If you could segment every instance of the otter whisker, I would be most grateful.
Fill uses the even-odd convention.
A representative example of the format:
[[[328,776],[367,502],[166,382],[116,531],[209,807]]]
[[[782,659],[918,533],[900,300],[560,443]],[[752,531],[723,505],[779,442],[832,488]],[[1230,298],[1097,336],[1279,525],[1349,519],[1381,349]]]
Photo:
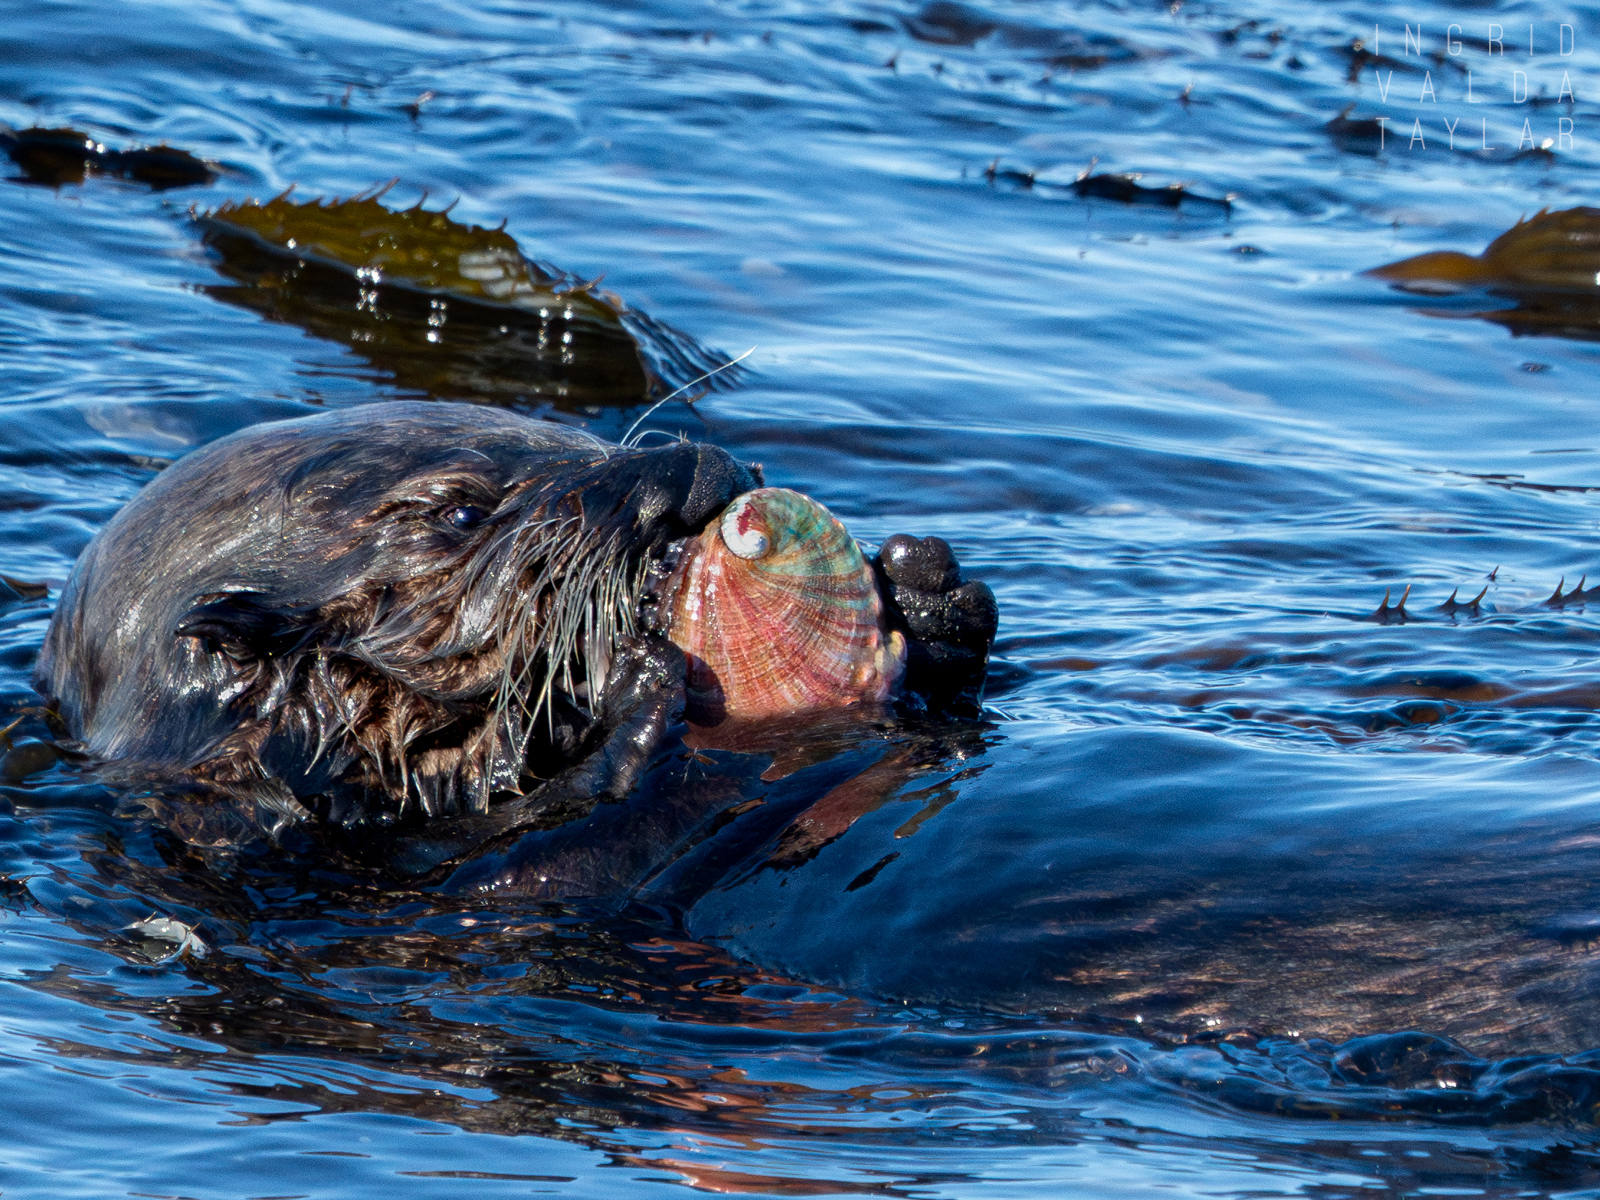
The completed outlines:
[[[532,580],[516,589],[500,624],[507,631],[501,646],[502,673],[493,701],[492,751],[498,751],[501,739],[508,735],[524,745],[541,713],[553,734],[556,689],[577,695],[576,674],[581,670],[591,701],[603,684],[615,638],[632,630],[630,600],[638,593],[631,580],[642,577],[639,568],[627,559],[619,533],[573,533],[576,518],[565,518],[524,527],[518,562],[525,572],[538,568]],[[512,721],[513,704],[521,717]]]
[[[670,400],[691,388],[723,371],[736,365],[753,354],[758,347],[753,346],[741,354],[692,380],[657,400],[632,424],[619,442],[622,447],[631,449],[637,444],[633,434],[653,413]]]

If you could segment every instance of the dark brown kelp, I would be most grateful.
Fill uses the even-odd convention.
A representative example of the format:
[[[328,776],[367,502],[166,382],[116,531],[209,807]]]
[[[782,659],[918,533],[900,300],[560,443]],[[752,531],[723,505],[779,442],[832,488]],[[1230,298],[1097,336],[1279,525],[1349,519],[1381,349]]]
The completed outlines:
[[[110,149],[87,134],[70,128],[33,128],[17,131],[0,125],[0,148],[23,173],[22,181],[55,187],[82,183],[92,174],[112,175],[144,184],[157,191],[210,183],[216,174],[207,163],[185,150],[162,145],[124,150]]]
[[[1571,337],[1584,340],[1600,340],[1600,207],[1580,207],[1557,212],[1542,210],[1531,219],[1523,219],[1492,242],[1476,257],[1455,251],[1434,251],[1372,269],[1366,273],[1406,290],[1431,294],[1446,294],[1479,289],[1517,300],[1516,308],[1472,312],[1438,311],[1431,315],[1477,317],[1503,324],[1515,334]]]
[[[637,404],[719,365],[722,358],[626,307],[616,296],[529,259],[505,231],[455,222],[445,210],[387,208],[379,192],[343,200],[295,202],[287,193],[265,203],[228,203],[195,217],[232,286],[213,286],[210,294],[347,345],[400,383],[438,397],[508,404],[547,401],[566,406]]]
[[[1142,177],[1137,174],[1093,174],[1085,172],[1070,186],[1078,197],[1088,199],[1110,199],[1121,203],[1176,208],[1185,203],[1205,205],[1231,212],[1231,199],[1200,195],[1189,190],[1186,185],[1175,183],[1159,188],[1146,187],[1137,181]]]
[[[1231,214],[1231,197],[1216,198],[1192,192],[1186,184],[1172,183],[1162,187],[1148,187],[1140,183],[1141,174],[1093,173],[1093,163],[1070,184],[1060,184],[1040,179],[1032,172],[1002,167],[997,157],[984,169],[983,177],[992,186],[1025,191],[1037,189],[1048,193],[1071,192],[1079,198],[1089,200],[1102,199],[1130,205],[1159,207],[1177,209],[1184,205],[1208,207]]]

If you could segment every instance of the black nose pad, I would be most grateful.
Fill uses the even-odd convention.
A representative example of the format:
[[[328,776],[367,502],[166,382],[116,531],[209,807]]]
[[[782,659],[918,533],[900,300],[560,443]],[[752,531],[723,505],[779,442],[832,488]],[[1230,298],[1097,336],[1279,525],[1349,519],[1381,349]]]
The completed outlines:
[[[699,529],[720,512],[737,496],[758,486],[758,482],[750,470],[719,448],[699,445],[696,467],[691,488],[682,508],[682,519],[691,529]]]
[[[736,496],[758,486],[752,473],[719,448],[685,443],[647,452],[647,461],[640,474],[634,501],[642,525],[652,525],[668,519],[682,528],[678,532],[698,532]]]

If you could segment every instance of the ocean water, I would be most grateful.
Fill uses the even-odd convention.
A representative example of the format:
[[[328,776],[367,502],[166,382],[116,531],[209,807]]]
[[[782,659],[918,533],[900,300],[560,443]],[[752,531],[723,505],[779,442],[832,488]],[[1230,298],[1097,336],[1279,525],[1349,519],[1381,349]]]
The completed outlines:
[[[981,1],[304,4],[273,0],[41,2],[0,7],[0,123],[77,130],[114,152],[168,143],[216,164],[212,182],[160,189],[113,169],[43,183],[13,162],[0,194],[0,573],[51,589],[0,604],[0,698],[23,718],[51,604],[84,543],[167,461],[248,424],[397,399],[490,400],[616,438],[692,368],[753,349],[740,374],[694,404],[666,402],[649,427],[711,441],[828,504],[869,544],[897,531],[942,535],[1000,598],[1001,622],[983,718],[928,727],[800,731],[812,753],[778,771],[762,753],[673,751],[660,769],[687,796],[724,790],[720,815],[584,900],[403,889],[268,850],[206,856],[118,810],[118,795],[64,766],[5,783],[0,801],[0,1192],[8,1196],[332,1197],[715,1194],[970,1197],[1577,1195],[1600,1191],[1599,613],[1551,599],[1600,566],[1600,297],[1576,287],[1550,303],[1487,288],[1436,296],[1396,290],[1362,272],[1426,250],[1477,252],[1524,217],[1595,201],[1600,16],[1591,5]],[[657,378],[652,390],[600,396],[494,363],[363,343],[336,296],[325,311],[227,257],[193,218],[229,200],[350,196],[394,180],[384,200],[507,231],[529,256],[620,297]]]

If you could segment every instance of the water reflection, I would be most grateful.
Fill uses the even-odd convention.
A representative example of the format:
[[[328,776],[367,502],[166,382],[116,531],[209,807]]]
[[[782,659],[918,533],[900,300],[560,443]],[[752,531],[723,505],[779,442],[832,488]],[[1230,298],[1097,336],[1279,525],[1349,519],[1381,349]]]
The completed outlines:
[[[34,976],[31,987],[136,1023],[88,1024],[51,1040],[60,1061],[202,1076],[247,1127],[371,1112],[471,1132],[562,1140],[711,1192],[917,1194],[930,1186],[975,1180],[1001,1161],[1025,1173],[1109,1137],[1147,1153],[1244,1154],[1261,1169],[1350,1172],[1398,1187],[1478,1185],[1540,1173],[1573,1188],[1600,1182],[1600,1159],[1573,1138],[1596,1120],[1600,1074],[1588,1055],[1487,1061],[1442,1038],[1414,1033],[1363,1037],[1342,1045],[1221,1029],[1172,1038],[1129,1023],[1012,1019],[957,1009],[873,1004],[763,971],[677,933],[660,913],[398,891],[276,852],[218,862],[137,823],[112,826],[61,810],[56,839],[78,851],[28,879],[11,908],[36,937],[63,922],[80,941],[73,969]],[[209,952],[154,966],[125,923],[149,904],[186,915],[204,932]],[[488,1170],[457,1160],[432,1169],[439,1178],[526,1179],[537,1171]],[[833,1167],[795,1155],[796,1138],[827,1152]],[[0,823],[5,846],[26,827],[8,818]],[[1471,1130],[1512,1126],[1488,1141]]]

